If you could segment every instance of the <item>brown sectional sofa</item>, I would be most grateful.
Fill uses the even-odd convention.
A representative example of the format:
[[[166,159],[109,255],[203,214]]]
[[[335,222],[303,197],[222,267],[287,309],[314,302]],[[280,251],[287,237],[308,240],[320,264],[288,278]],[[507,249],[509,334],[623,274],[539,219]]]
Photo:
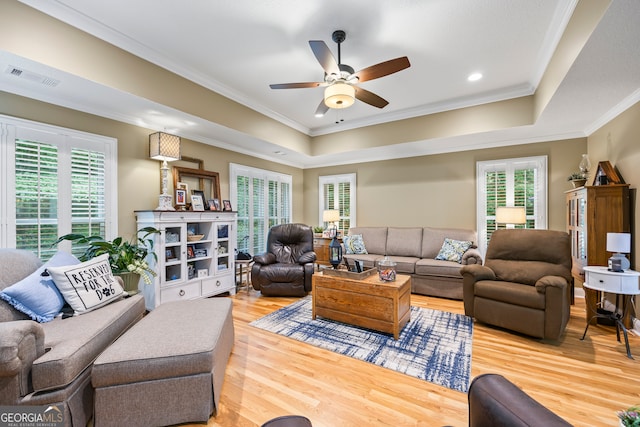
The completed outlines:
[[[93,414],[93,388],[91,384],[91,371],[94,360],[128,328],[142,318],[145,308],[143,297],[139,294],[113,303],[89,313],[64,319],[58,318],[46,323],[37,323],[16,310],[4,301],[0,300],[0,405],[59,405],[64,412],[65,425],[84,426]],[[12,249],[0,249],[0,291],[34,272],[42,263],[32,252]]]
[[[417,227],[352,227],[349,231],[349,235],[362,235],[367,254],[345,254],[344,257],[350,260],[362,260],[367,268],[375,267],[377,262],[386,255],[397,264],[397,273],[402,274],[409,274],[412,278],[412,293],[463,300],[462,279],[460,272],[461,265],[482,264],[482,256],[474,245],[464,253],[460,263],[435,259],[443,245],[445,238],[477,242],[477,235],[475,231],[469,230],[449,228]]]

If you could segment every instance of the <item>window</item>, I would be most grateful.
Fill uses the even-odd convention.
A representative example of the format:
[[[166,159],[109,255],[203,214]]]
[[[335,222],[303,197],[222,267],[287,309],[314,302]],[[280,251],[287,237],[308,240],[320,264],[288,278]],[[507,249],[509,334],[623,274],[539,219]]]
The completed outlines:
[[[292,176],[230,163],[230,194],[232,205],[236,207],[238,214],[238,223],[237,234],[238,250],[248,252],[252,254],[263,253],[266,249],[266,240],[270,226],[291,222],[292,212]]]
[[[479,247],[484,254],[492,233],[498,228],[511,227],[514,225],[496,224],[495,212],[497,207],[506,206],[512,206],[525,207],[526,217],[526,224],[514,226],[520,228],[534,228],[545,229],[547,225],[547,156],[542,156],[535,157],[477,162],[477,202],[478,207],[477,224]]]
[[[51,244],[61,235],[69,233],[94,234],[113,239],[117,228],[117,184],[115,176],[116,140],[66,129],[0,116],[1,144],[0,176],[2,180],[2,195],[0,202],[0,246],[31,250],[43,260],[50,258],[59,248]],[[71,250],[70,243],[64,242],[60,248]]]
[[[331,209],[340,211],[340,220],[338,228],[344,235],[348,232],[349,228],[356,226],[356,173],[352,174],[336,175],[319,177],[319,218],[318,223],[323,225],[326,228],[328,224],[323,223],[322,216],[323,211]]]

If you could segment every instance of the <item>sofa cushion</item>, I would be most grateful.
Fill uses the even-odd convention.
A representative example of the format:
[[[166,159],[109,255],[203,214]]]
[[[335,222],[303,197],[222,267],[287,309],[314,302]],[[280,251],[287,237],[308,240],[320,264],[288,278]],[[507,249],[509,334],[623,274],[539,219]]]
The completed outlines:
[[[471,241],[477,244],[477,240],[476,233],[471,230],[448,228],[439,228],[425,227],[423,229],[423,233],[421,257],[435,259],[443,245],[445,238],[447,238],[464,241]]]
[[[358,234],[353,235],[348,235],[343,238],[344,245],[346,254],[368,254],[366,247],[364,243],[362,235]]]
[[[415,274],[415,266],[417,261],[420,259],[416,257],[389,256],[387,257],[396,263],[396,269],[397,273],[404,274]],[[383,257],[378,260],[379,261],[383,259]]]
[[[31,274],[25,278],[0,292],[0,298],[6,301],[10,304],[17,310],[26,314],[33,320],[40,322],[47,322],[52,320],[61,310],[65,302],[58,289],[49,275],[41,275],[47,268],[77,264],[80,262],[75,256],[63,251],[59,251],[48,261],[37,269]]]
[[[488,280],[482,280],[475,283],[473,292],[475,296],[505,303],[512,305],[516,305],[541,310],[545,310],[545,294],[537,291],[536,287],[526,285],[519,283]]]
[[[68,385],[88,367],[92,364],[99,354],[130,326],[141,318],[145,310],[144,299],[140,293],[113,303],[83,315],[64,319],[57,318],[50,322],[42,324],[45,335],[45,348],[50,350],[34,362],[32,369],[32,378],[34,390],[39,391],[54,389]]]
[[[421,253],[422,237],[422,228],[399,228],[389,227],[387,232],[386,255],[391,256],[395,256],[420,257]]]
[[[386,250],[387,231],[387,227],[354,227],[349,230],[349,235],[359,234],[363,236],[363,240],[369,254],[377,254],[384,255]]]
[[[455,261],[453,262],[461,263],[463,255],[472,245],[473,242],[469,241],[464,241],[447,238],[446,237],[441,249],[435,259],[440,260]]]
[[[123,289],[113,275],[109,261],[109,254],[103,254],[80,264],[60,267],[51,267],[47,269],[64,298],[77,314],[83,314],[105,305],[121,297],[124,293]]]
[[[416,262],[415,271],[416,275],[425,275],[456,278],[462,278],[460,273],[461,265],[455,262],[423,258]]]

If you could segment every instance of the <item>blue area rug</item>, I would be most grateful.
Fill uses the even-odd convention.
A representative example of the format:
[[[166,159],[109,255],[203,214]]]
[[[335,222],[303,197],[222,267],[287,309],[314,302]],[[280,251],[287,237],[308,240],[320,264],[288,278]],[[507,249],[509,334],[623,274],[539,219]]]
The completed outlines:
[[[398,340],[394,340],[393,336],[333,321],[319,317],[312,319],[311,298],[305,298],[252,322],[252,326],[292,338],[322,348],[371,363],[462,392],[467,392],[470,378],[473,325],[472,319],[467,316],[411,306],[411,320],[403,330]]]

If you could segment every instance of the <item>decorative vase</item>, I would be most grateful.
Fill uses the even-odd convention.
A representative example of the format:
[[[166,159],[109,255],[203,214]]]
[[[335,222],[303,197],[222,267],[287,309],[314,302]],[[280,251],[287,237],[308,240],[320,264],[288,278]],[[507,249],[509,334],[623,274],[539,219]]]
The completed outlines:
[[[118,273],[114,275],[121,277],[124,283],[124,290],[128,292],[138,291],[138,286],[140,279],[140,274],[131,272],[125,272],[121,273]]]
[[[579,164],[579,168],[580,170],[583,174],[587,174],[591,168],[591,164],[587,154],[582,154],[582,158]]]

